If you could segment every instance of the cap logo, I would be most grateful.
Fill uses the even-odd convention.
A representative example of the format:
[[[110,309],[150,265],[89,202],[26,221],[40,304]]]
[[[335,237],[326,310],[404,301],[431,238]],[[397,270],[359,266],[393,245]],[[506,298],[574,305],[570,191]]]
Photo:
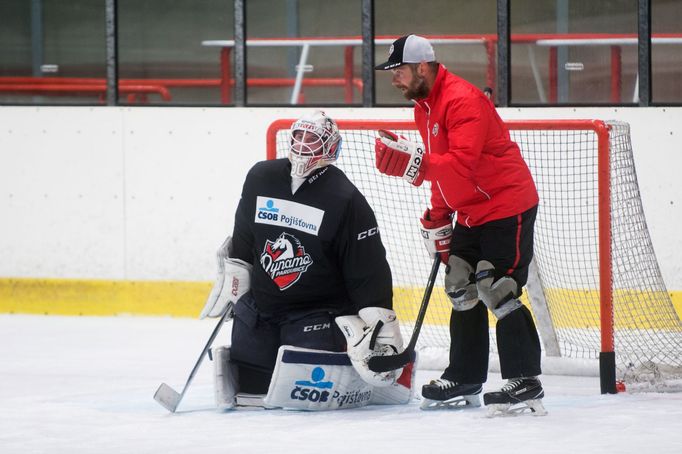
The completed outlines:
[[[389,57],[393,54],[394,50],[394,46],[392,43],[389,49]]]

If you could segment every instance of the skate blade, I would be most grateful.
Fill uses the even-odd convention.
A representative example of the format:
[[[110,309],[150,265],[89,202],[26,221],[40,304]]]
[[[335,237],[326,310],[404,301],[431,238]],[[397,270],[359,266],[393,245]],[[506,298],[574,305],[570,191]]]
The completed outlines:
[[[472,407],[480,407],[481,405],[479,395],[468,395],[464,396],[459,396],[445,401],[433,400],[424,398],[420,406],[420,409],[425,410],[450,409],[462,409]]]
[[[497,417],[516,416],[520,415],[524,413],[529,413],[533,416],[546,416],[548,413],[542,403],[541,399],[535,399],[515,404],[508,403],[496,404],[487,404],[488,410],[486,417],[491,418]]]

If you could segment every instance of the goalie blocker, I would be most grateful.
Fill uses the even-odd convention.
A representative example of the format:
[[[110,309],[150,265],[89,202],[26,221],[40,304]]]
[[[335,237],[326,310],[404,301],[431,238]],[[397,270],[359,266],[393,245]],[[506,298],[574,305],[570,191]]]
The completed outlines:
[[[284,345],[279,348],[274,372],[266,395],[256,395],[238,392],[237,378],[238,370],[230,361],[230,349],[224,346],[214,349],[213,358],[215,365],[215,394],[217,407],[222,410],[244,407],[259,407],[269,409],[279,408],[290,410],[320,411],[362,407],[368,405],[406,404],[413,398],[412,386],[415,370],[412,363],[405,367],[401,375],[396,382],[388,386],[375,387],[366,382],[357,372],[346,353],[317,350]]]

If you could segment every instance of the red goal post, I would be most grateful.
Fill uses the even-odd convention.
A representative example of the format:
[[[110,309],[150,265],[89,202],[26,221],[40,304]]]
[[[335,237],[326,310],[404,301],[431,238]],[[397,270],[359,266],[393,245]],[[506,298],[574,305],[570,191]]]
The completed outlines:
[[[541,334],[545,355],[594,361],[598,366],[603,394],[616,392],[616,380],[647,381],[650,375],[661,376],[661,370],[671,371],[672,378],[682,377],[682,326],[663,284],[646,226],[637,184],[628,124],[596,120],[519,120],[505,122],[513,139],[518,143],[536,181],[541,201],[536,224],[535,265],[540,292],[527,292],[538,296],[523,301],[531,306]],[[373,144],[377,129],[393,129],[413,141],[422,141],[413,122],[406,120],[354,120],[338,119],[343,139],[342,151],[337,164],[359,188],[375,211],[394,276],[394,305],[403,326],[404,334],[409,337],[419,301],[428,273],[429,261],[418,233],[417,220],[429,202],[428,184],[416,189],[400,179],[380,175],[374,168]],[[448,319],[451,306],[442,290],[442,274],[423,328],[418,347],[447,349],[449,344]],[[288,144],[287,132],[294,119],[283,119],[272,122],[267,132],[267,159],[286,156]],[[491,350],[496,351],[494,329],[491,329]]]

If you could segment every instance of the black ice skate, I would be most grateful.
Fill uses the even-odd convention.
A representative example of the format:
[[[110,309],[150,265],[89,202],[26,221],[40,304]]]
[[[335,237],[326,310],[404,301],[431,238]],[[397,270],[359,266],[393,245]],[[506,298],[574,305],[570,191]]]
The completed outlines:
[[[462,384],[441,378],[442,379],[433,380],[428,384],[422,386],[422,394],[423,400],[420,408],[424,410],[428,410],[444,408],[480,407],[480,400],[479,395],[482,389],[482,384]]]
[[[484,394],[484,403],[488,408],[488,417],[492,417],[500,415],[514,415],[529,410],[536,416],[543,416],[547,414],[541,400],[544,396],[544,391],[540,381],[535,377],[527,378],[523,378],[508,379],[508,383],[503,386],[501,390]]]

